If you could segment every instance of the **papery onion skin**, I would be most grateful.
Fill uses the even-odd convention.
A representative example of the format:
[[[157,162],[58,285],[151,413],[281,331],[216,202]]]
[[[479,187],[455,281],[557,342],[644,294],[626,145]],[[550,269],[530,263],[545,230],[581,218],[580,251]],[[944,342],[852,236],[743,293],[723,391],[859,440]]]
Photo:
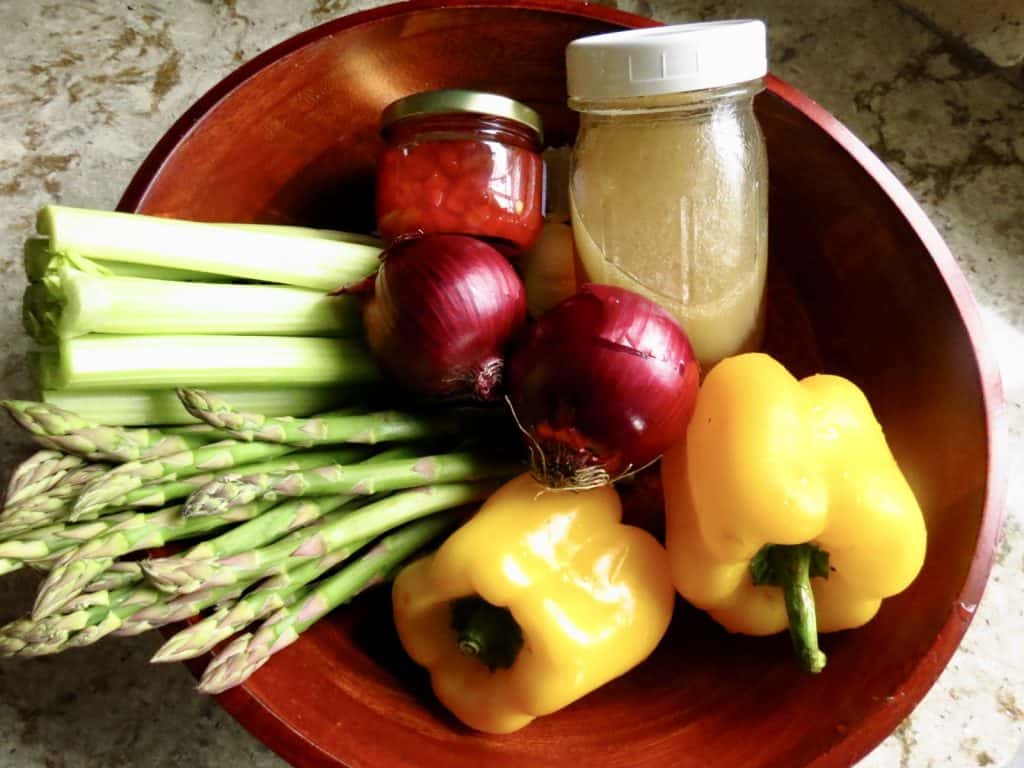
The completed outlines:
[[[693,411],[699,383],[699,367],[686,334],[670,314],[646,298],[622,288],[588,283],[576,294],[550,310],[531,326],[507,362],[508,399],[522,430],[526,432],[534,476],[549,488],[586,487],[614,481],[618,476],[641,469],[658,458],[670,445],[682,438]]]
[[[474,238],[460,235],[429,235],[397,241],[386,251],[369,293],[363,296],[363,319],[368,346],[377,362],[403,389],[428,398],[448,399],[469,396],[479,400],[492,400],[501,395],[505,348],[511,336],[521,330],[526,318],[526,299],[522,282],[509,262],[493,247]]]

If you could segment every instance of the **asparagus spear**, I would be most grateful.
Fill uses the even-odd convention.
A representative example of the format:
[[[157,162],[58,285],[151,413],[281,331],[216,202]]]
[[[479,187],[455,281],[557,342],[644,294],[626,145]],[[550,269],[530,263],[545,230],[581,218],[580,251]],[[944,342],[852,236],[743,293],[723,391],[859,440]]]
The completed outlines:
[[[108,506],[117,507],[156,507],[165,506],[168,502],[183,498],[210,482],[236,472],[236,467],[223,470],[206,473],[168,482],[145,485],[111,501]],[[365,450],[357,447],[346,447],[333,450],[310,451],[288,454],[282,457],[237,468],[246,472],[279,472],[309,469],[334,463],[345,463],[359,460],[365,456]]]
[[[199,691],[212,694],[219,693],[241,684],[268,661],[271,656],[296,641],[301,633],[332,610],[372,585],[383,582],[403,563],[418,550],[452,527],[458,517],[450,514],[427,517],[386,536],[367,553],[316,585],[290,606],[281,609],[267,620],[256,632],[241,635],[211,661],[200,681]]]
[[[2,575],[16,571],[21,569],[24,565],[23,561],[9,558],[0,558],[0,575]]]
[[[133,513],[128,512],[110,516],[94,521],[76,524],[57,524],[43,527],[26,532],[20,539],[13,539],[0,542],[0,557],[29,561],[44,560],[57,553],[104,535],[118,525],[133,517]]]
[[[101,426],[86,420],[71,412],[50,404],[30,401],[6,400],[1,403],[13,420],[46,447],[76,455],[89,460],[114,462],[143,461],[182,452],[224,439],[225,435],[211,428],[199,426],[179,430],[175,435],[153,428],[126,429],[122,427]]]
[[[112,564],[109,568],[94,579],[85,587],[83,594],[99,592],[107,592],[135,585],[143,580],[143,575],[141,564],[137,562],[127,561],[119,561]]]
[[[317,559],[360,540],[377,536],[412,520],[443,510],[482,500],[495,490],[494,483],[457,483],[433,485],[394,495],[352,511],[345,509],[329,514],[321,521],[266,546],[227,557],[180,561],[171,567],[155,570],[152,566],[144,567],[148,576],[157,586],[181,594],[237,583],[247,583],[275,573],[281,573],[312,559]]]
[[[258,565],[276,554],[278,559],[285,557],[289,546],[288,542],[302,541],[352,499],[345,496],[334,496],[307,500],[291,500],[241,526],[233,528],[215,539],[199,543],[188,552],[181,555],[144,561],[142,567],[148,581],[157,588],[172,594],[183,595],[209,588],[258,578],[262,575]],[[280,534],[298,528],[295,532],[275,544],[267,544]],[[233,578],[217,575],[220,571],[231,572]],[[298,546],[292,542],[291,550]]]
[[[0,656],[38,656],[58,653],[70,648],[86,646],[94,643],[121,627],[125,619],[146,606],[160,599],[161,593],[148,587],[134,586],[108,593],[105,600],[97,599],[95,593],[90,601],[69,607],[67,611],[40,620],[29,618],[13,622],[0,629]]]
[[[305,586],[367,545],[371,539],[365,539],[333,551],[322,557],[309,561],[262,581],[256,589],[223,606],[204,619],[180,631],[168,640],[150,660],[154,663],[164,663],[195,658],[212,650],[220,643],[255,622],[294,602]]]
[[[187,538],[221,528],[234,523],[252,519],[273,506],[272,502],[262,501],[238,507],[224,514],[207,518],[183,518],[180,505],[156,512],[131,514],[129,518],[112,527],[107,533],[82,545],[71,551],[57,562],[39,589],[32,617],[38,620],[56,612],[69,600],[81,593],[92,580],[111,566],[116,558],[134,551],[162,546],[168,542]]]
[[[87,465],[70,473],[51,494],[34,497],[0,515],[0,540],[18,537],[30,530],[67,521],[76,522],[93,519],[119,508],[161,507],[172,501],[185,497],[212,480],[229,473],[230,469],[202,474],[175,481],[145,485],[120,496],[86,514],[72,514],[72,505],[82,486],[92,476],[106,473],[110,468],[104,465]],[[246,471],[256,472],[289,471],[316,467],[335,462],[350,461],[365,455],[361,449],[347,448],[330,451],[313,451],[293,454],[269,461],[248,465]]]
[[[93,391],[71,389],[45,390],[41,392],[42,400],[72,411],[96,423],[112,425],[187,424],[197,422],[183,407],[174,389],[145,390]],[[325,411],[348,399],[340,386],[313,387],[290,384],[274,386],[222,387],[217,392],[238,406],[270,415],[304,416]]]
[[[258,498],[277,499],[284,497],[319,496],[340,494],[365,495],[433,484],[505,477],[516,473],[520,468],[517,463],[486,458],[472,454],[456,452],[383,462],[370,466],[351,466],[335,465],[284,474],[257,473],[239,477],[228,475],[203,487],[185,502],[183,514],[189,516],[219,515],[237,505],[245,505]]]
[[[349,443],[374,444],[387,441],[409,440],[457,434],[468,426],[465,414],[450,409],[432,414],[417,414],[391,410],[359,414],[323,415],[302,419],[287,417],[270,417],[260,414],[236,410],[224,399],[202,390],[186,388],[179,390],[179,396],[189,413],[211,426],[223,431],[240,440],[282,443],[303,447],[328,444]]]
[[[52,450],[40,450],[21,463],[13,472],[5,496],[5,505],[9,506],[47,491],[59,482],[69,471],[82,466],[86,463],[84,459]]]
[[[292,531],[315,522],[349,501],[350,497],[338,496],[291,500],[244,524],[237,526],[214,538],[200,542],[187,551],[168,558],[148,559],[143,565],[150,582],[167,591],[177,591],[181,573],[189,573],[193,563],[199,563],[199,567],[205,567],[205,562],[235,555],[264,546]],[[410,446],[400,446],[380,453],[364,461],[361,465],[372,465],[386,461],[416,456],[416,451]],[[334,452],[340,463],[343,452]]]
[[[295,451],[294,447],[260,443],[240,443],[225,441],[148,461],[135,461],[123,464],[87,486],[74,504],[73,516],[77,518],[90,516],[107,506],[118,503],[119,499],[148,483],[177,481],[210,471],[218,471],[255,462],[276,458]]]

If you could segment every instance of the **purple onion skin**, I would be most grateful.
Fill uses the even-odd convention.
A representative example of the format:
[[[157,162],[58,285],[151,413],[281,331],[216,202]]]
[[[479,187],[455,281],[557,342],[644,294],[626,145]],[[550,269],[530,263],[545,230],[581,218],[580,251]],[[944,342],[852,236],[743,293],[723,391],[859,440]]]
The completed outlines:
[[[380,366],[405,390],[429,399],[454,399],[469,397],[485,401],[499,398],[503,392],[504,352],[510,338],[522,329],[526,319],[526,298],[522,282],[509,262],[494,247],[471,237],[459,235],[429,235],[397,241],[385,253],[369,294],[363,296],[363,318],[368,346]]]
[[[655,303],[631,291],[612,286],[587,284],[575,295],[552,308],[531,325],[507,361],[507,389],[511,406],[526,435],[535,477],[550,488],[585,487],[603,484],[648,465],[684,435],[693,410],[699,383],[699,366],[687,336],[674,318]]]

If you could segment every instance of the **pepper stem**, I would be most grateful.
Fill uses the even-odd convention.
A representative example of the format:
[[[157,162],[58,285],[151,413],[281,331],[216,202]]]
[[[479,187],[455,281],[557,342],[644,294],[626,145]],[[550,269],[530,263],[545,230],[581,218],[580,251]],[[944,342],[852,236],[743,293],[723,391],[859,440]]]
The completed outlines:
[[[771,584],[782,588],[789,624],[789,631],[795,653],[805,670],[812,673],[819,673],[826,665],[826,655],[819,649],[815,603],[810,581],[812,576],[828,577],[828,554],[812,544],[806,543],[797,545],[767,545],[758,552],[751,566],[755,585]]]
[[[523,637],[521,629],[508,609],[492,605],[476,595],[458,599],[451,604],[451,627],[457,634],[458,648],[463,654],[476,657],[491,670],[511,667],[523,645]]]

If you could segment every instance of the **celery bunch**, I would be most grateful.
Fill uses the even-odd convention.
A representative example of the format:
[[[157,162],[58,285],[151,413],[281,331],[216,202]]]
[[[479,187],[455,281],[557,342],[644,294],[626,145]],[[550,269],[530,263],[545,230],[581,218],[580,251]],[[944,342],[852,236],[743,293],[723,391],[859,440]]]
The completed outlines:
[[[213,388],[273,413],[305,416],[336,403],[343,389],[377,379],[378,371],[361,343],[360,307],[352,296],[331,296],[326,292],[371,275],[379,263],[381,244],[370,236],[301,227],[252,224],[217,224],[52,205],[42,208],[37,218],[37,235],[25,243],[24,268],[29,281],[22,303],[25,329],[43,347],[31,358],[34,371],[47,402],[73,404],[108,424],[182,423],[194,420],[180,408],[172,390],[180,385]]]

